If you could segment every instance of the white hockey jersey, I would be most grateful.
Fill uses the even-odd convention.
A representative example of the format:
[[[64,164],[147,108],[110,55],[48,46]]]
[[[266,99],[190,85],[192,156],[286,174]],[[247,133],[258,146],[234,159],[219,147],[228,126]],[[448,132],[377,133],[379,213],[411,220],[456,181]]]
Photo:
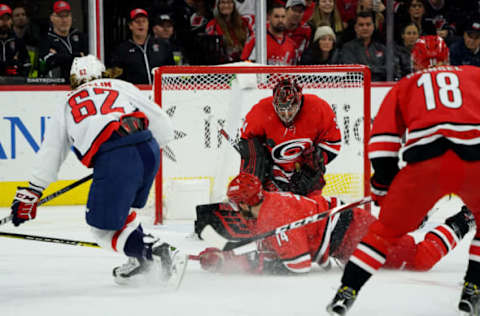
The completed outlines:
[[[58,107],[47,126],[45,138],[40,149],[37,154],[30,182],[45,188],[52,182],[57,180],[58,171],[72,145],[80,161],[87,167],[91,167],[91,160],[100,147],[118,127],[120,116],[138,111],[143,112],[149,121],[149,128],[161,148],[174,138],[173,126],[169,117],[158,105],[151,101],[135,86],[125,81],[114,79],[98,79],[84,84],[67,94],[65,102]]]

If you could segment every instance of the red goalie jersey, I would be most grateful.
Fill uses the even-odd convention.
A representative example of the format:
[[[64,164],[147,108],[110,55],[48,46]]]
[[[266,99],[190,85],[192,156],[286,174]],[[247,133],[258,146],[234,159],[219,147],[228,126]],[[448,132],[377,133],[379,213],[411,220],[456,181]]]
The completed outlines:
[[[246,116],[241,132],[241,138],[248,139],[257,137],[263,141],[270,152],[273,163],[273,181],[280,183],[289,183],[297,164],[302,164],[302,153],[315,145],[322,151],[324,163],[328,163],[336,157],[340,150],[341,144],[341,134],[336,122],[335,114],[328,103],[315,95],[305,94],[302,98],[301,107],[293,122],[287,127],[279,118],[272,103],[274,97],[268,97],[261,100],[255,105]]]

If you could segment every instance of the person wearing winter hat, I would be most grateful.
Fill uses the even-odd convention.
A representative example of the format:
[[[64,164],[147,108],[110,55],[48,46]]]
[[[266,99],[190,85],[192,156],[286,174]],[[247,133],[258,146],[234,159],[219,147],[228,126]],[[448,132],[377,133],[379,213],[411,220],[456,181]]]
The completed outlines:
[[[336,40],[336,36],[331,27],[326,25],[318,27],[314,35],[313,41],[310,47],[304,53],[301,60],[301,64],[306,65],[331,64],[337,64],[339,61],[339,56],[338,51],[335,46]]]

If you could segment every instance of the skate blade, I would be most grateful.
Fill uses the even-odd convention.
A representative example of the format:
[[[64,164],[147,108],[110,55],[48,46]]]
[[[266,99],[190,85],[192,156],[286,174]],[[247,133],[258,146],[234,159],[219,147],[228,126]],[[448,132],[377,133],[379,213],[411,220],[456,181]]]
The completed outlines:
[[[183,280],[188,262],[188,255],[183,254],[181,253],[177,253],[172,259],[172,266],[171,277],[168,279],[166,288],[173,290],[178,290]]]

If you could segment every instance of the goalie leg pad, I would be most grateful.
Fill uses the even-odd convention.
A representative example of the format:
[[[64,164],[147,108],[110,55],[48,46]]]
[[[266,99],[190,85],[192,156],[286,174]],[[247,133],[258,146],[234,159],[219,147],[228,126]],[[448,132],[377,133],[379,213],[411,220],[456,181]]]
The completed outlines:
[[[241,171],[252,174],[258,177],[262,183],[270,178],[270,176],[272,165],[270,157],[270,154],[266,148],[260,141],[257,137],[249,139],[240,139],[238,144],[241,157]]]
[[[230,240],[238,240],[244,238],[249,238],[253,236],[250,227],[249,220],[242,216],[240,212],[233,211],[229,204],[223,203],[214,203],[212,204],[199,205],[196,207],[197,219],[195,222],[195,232],[199,237],[206,226],[209,225],[219,234],[223,237]]]

